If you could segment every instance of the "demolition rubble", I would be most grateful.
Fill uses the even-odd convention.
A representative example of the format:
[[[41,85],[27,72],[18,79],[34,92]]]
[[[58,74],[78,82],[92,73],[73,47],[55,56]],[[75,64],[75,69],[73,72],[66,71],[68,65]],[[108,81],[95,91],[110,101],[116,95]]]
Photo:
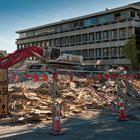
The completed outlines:
[[[44,81],[36,82],[30,81],[21,82],[14,84],[9,84],[8,102],[9,100],[8,107],[8,111],[11,116],[16,116],[17,120],[23,122],[51,120],[52,112],[52,108],[53,94],[55,94],[55,103],[61,103],[61,113],[62,117],[68,117],[77,113],[81,113],[85,110],[99,109],[100,110],[106,110],[110,113],[115,113],[116,111],[117,100],[119,96],[123,97],[124,101],[126,107],[130,107],[134,102],[140,101],[140,81],[136,80],[129,80],[123,79],[117,80],[102,78],[98,80],[86,78],[76,78],[70,81],[68,77],[63,77],[56,82],[52,87],[52,82],[50,79],[48,82]],[[53,90],[56,93],[52,93]],[[53,88],[54,86],[55,90]]]

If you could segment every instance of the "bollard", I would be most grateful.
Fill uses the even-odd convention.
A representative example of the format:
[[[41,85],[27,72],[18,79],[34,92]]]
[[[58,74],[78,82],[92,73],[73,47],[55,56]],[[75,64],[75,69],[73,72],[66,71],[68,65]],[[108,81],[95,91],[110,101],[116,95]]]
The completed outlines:
[[[55,115],[53,124],[53,128],[52,132],[53,130],[52,134],[57,135],[61,135],[65,133],[61,130],[61,126],[60,115],[60,106],[57,104],[55,112]]]
[[[119,101],[119,121],[125,121],[126,120],[124,110],[124,103],[122,98],[120,98]]]

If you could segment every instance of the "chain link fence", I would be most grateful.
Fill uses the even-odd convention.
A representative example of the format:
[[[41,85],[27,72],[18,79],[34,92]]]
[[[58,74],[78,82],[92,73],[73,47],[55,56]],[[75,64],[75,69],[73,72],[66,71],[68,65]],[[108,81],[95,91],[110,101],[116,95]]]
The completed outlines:
[[[124,74],[114,73],[98,72],[63,70],[51,71],[53,70],[19,70],[13,71],[8,70],[8,114],[4,115],[0,115],[0,135],[2,135],[14,133],[24,131],[31,128],[36,128],[39,126],[45,126],[52,123],[53,104],[53,94],[52,89],[55,93],[55,102],[59,102],[61,99],[64,103],[64,117],[68,117],[74,113],[80,113],[84,110],[95,109],[104,109],[111,113],[118,113],[118,99],[121,95],[124,100],[126,113],[130,114],[131,110],[139,109],[140,105],[139,103],[140,97],[140,83],[138,79],[140,78],[140,73],[132,73]],[[56,84],[52,86],[53,82],[53,78]],[[55,88],[55,90],[51,88]]]

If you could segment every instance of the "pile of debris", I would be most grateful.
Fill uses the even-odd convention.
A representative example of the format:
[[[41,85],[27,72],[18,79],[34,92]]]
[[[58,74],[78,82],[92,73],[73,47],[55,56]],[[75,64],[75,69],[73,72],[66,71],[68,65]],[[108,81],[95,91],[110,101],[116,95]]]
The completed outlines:
[[[32,81],[29,81],[27,82],[16,84],[16,86],[11,86],[9,92],[9,97],[8,95],[9,101],[8,106],[9,112],[12,116],[16,116],[18,119],[19,120],[23,121],[24,120],[28,121],[33,120],[39,120],[39,119],[43,120],[50,119],[51,115],[51,108],[52,104],[51,93],[51,87],[48,83],[44,83],[40,82],[38,83],[32,84]],[[35,86],[30,86],[33,85]]]
[[[133,84],[138,91],[140,92],[140,81],[136,80],[135,81],[134,79]]]
[[[136,80],[132,82],[123,80],[120,80],[118,85],[118,81],[107,79],[103,79],[99,81],[91,79],[76,79],[72,81],[68,81],[70,80],[66,78],[61,78],[59,81],[55,82],[55,90],[53,88],[52,81],[46,82],[38,82],[34,83],[31,81],[24,82],[9,86],[9,97],[8,95],[9,100],[8,107],[10,115],[15,116],[17,117],[19,121],[23,121],[44,120],[50,120],[52,115],[52,101],[53,96],[52,91],[54,90],[56,99],[55,98],[56,102],[61,99],[63,102],[64,112],[64,116],[68,116],[72,115],[76,113],[81,113],[83,110],[88,109],[106,109],[112,111],[110,112],[115,112],[116,110],[117,100],[118,96],[118,92],[124,96],[125,101],[129,101],[129,99],[135,96],[135,99],[140,99],[140,81],[136,81]],[[129,93],[133,91],[134,91],[135,88],[135,93]],[[130,84],[129,88],[127,87],[128,83]],[[119,87],[119,92],[118,90]]]

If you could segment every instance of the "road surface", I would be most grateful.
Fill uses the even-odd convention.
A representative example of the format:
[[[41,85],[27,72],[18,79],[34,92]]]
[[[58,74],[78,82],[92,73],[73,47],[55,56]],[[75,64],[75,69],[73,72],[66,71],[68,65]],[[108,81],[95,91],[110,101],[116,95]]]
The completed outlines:
[[[51,133],[52,131],[51,126],[43,126],[43,127],[36,125],[36,127],[32,127],[32,124],[28,125],[26,125],[26,129],[17,133],[10,133],[6,135],[0,135],[0,140],[140,140],[140,123],[139,119],[133,120],[133,119],[126,121],[121,122],[116,119],[116,116],[104,113],[93,112],[89,111],[81,115],[79,115],[73,116],[67,119],[63,120],[62,127],[62,129],[64,133],[63,135],[52,135]],[[14,129],[14,126],[13,128],[10,129]]]

